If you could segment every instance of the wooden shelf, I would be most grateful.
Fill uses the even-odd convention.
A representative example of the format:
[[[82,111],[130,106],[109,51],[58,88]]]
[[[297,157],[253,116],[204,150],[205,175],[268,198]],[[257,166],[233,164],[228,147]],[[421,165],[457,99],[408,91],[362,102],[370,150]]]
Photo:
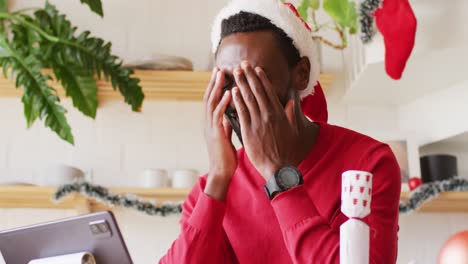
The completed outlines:
[[[448,212],[461,212],[468,213],[468,192],[444,192],[446,193],[441,193],[438,197],[424,204],[418,211],[421,212],[434,212],[441,213]],[[409,197],[409,192],[404,192],[401,196],[401,201],[407,201]]]
[[[143,88],[147,100],[190,100],[197,101],[202,100],[205,89],[210,77],[211,72],[172,71],[136,70],[134,77],[141,79],[140,84]],[[23,93],[22,89],[16,89],[12,80],[3,78],[3,75],[0,79],[0,97],[21,97]],[[114,91],[109,82],[102,81],[98,81],[98,95],[100,100],[113,99],[122,97],[119,92]],[[329,74],[320,74],[320,81],[323,89],[326,91],[333,80],[333,75]],[[56,88],[60,97],[65,96],[65,92],[57,82],[51,82],[52,87]]]
[[[79,194],[70,195],[57,203],[52,200],[52,197],[55,192],[56,188],[54,187],[28,186],[0,186],[0,208],[33,208],[56,209],[75,209],[81,213],[85,213],[110,209],[107,207],[97,202],[93,199],[87,198]],[[135,194],[146,199],[157,199],[157,201],[180,201],[184,200],[190,191],[190,189],[156,188],[110,188],[110,191],[114,193],[125,194]]]
[[[53,187],[20,186],[0,186],[0,208],[42,208],[65,209],[75,209],[77,205],[85,202],[82,196],[74,195],[67,197],[59,203],[55,203],[51,198],[57,188]]]
[[[57,204],[51,199],[57,188],[53,187],[27,186],[0,186],[0,208],[38,208],[61,209],[75,209],[82,213],[105,210],[109,208],[97,202],[93,199],[90,199],[78,194],[68,196]],[[442,194],[438,197],[422,206],[419,212],[436,212],[440,213],[451,212],[463,212],[468,213],[468,192],[448,192]],[[161,201],[181,201],[185,199],[189,193],[191,189],[155,188],[110,188],[110,192],[122,194],[135,194],[146,199]],[[407,201],[409,196],[408,191],[401,194],[402,201]]]

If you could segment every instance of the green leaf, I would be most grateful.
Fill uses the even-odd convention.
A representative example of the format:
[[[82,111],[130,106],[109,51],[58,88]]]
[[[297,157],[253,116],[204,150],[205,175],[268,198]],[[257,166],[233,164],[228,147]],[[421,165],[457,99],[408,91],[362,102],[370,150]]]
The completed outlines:
[[[101,78],[103,73],[105,80],[110,79],[113,88],[118,90],[124,96],[125,102],[131,105],[133,111],[140,110],[144,97],[141,86],[139,84],[139,79],[131,77],[133,71],[121,67],[122,63],[120,59],[111,53],[111,43],[105,41],[99,38],[93,37],[86,31],[75,37],[74,33],[76,29],[71,24],[64,15],[59,14],[56,8],[52,5],[46,3],[46,8],[35,13],[36,22],[42,30],[58,38],[57,43],[45,42],[41,42],[41,49],[54,52],[46,52],[43,59],[45,62],[52,61],[57,65],[72,66],[75,68],[88,69]]]
[[[27,126],[29,129],[38,117],[39,117],[41,105],[40,97],[34,96],[29,93],[25,93],[22,98],[22,100],[24,107],[24,114],[27,122]]]
[[[53,68],[54,74],[58,81],[60,81],[66,92],[66,95],[71,97],[74,106],[78,109],[84,114],[94,119],[96,117],[96,113],[98,104],[97,91],[97,87],[96,82],[91,71],[82,69],[74,69],[60,65],[54,65]]]
[[[80,0],[80,2],[88,5],[92,11],[102,17],[104,16],[103,11],[101,0]]]
[[[0,58],[9,57],[10,55],[8,51],[3,48],[5,47],[0,46]]]
[[[298,6],[297,10],[301,17],[306,21],[308,20],[308,12],[307,12],[310,6],[310,0],[302,0],[301,4]]]
[[[8,0],[0,0],[0,13],[8,13]],[[3,19],[0,19],[0,31],[3,32],[5,31],[5,25]]]
[[[0,0],[0,12],[5,13],[9,12],[8,11],[8,0]]]
[[[320,6],[320,0],[302,0],[302,1],[298,7],[297,9],[301,17],[306,21],[308,20],[308,9],[311,8],[314,10],[318,10]]]
[[[24,106],[24,111],[28,126],[29,128],[37,118],[44,120],[45,125],[50,128],[63,139],[72,144],[75,142],[70,127],[65,116],[66,111],[59,103],[59,99],[55,94],[55,90],[47,84],[47,80],[51,77],[41,73],[41,64],[39,60],[32,55],[25,57],[19,52],[13,49],[4,35],[0,35],[0,45],[4,50],[4,54],[8,54],[8,57],[1,58],[0,65],[11,64],[12,72],[16,74],[16,84],[17,88],[22,87],[25,91],[22,99]]]
[[[348,10],[349,25],[348,25],[350,29],[349,28],[349,33],[352,34],[356,34],[358,29],[358,20],[359,18],[356,7],[356,3],[354,2],[350,2],[351,7]]]
[[[327,14],[343,28],[348,27],[350,28],[350,32],[357,31],[358,14],[357,14],[355,2],[346,0],[324,0],[323,7]]]
[[[13,49],[20,53],[23,56],[27,56],[31,54],[40,54],[40,51],[35,46],[39,40],[39,37],[36,32],[25,26],[19,23],[14,23],[14,22],[10,24],[9,28],[12,34],[11,42],[10,43]],[[32,22],[32,18],[26,15],[21,15],[25,21]]]

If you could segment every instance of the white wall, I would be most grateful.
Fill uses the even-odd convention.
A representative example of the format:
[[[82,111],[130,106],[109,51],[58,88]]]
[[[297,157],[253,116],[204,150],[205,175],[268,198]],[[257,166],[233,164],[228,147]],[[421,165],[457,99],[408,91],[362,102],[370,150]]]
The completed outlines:
[[[468,131],[468,122],[465,120],[468,115],[468,106],[467,102],[468,94],[468,81],[464,81],[450,87],[422,96],[418,99],[399,107],[400,127],[404,132],[417,140],[419,145],[423,145],[442,140],[459,134]]]
[[[0,178],[4,180],[33,181],[38,168],[52,162],[63,162],[86,169],[93,169],[95,182],[109,186],[127,186],[132,184],[143,169],[158,167],[170,169],[181,168],[194,168],[202,172],[206,171],[207,162],[201,127],[201,102],[145,101],[143,113],[131,113],[129,107],[120,101],[101,103],[96,121],[86,118],[73,109],[69,100],[64,102],[69,111],[68,116],[75,135],[76,146],[72,147],[62,142],[48,130],[37,124],[30,130],[26,131],[20,99],[0,99],[0,118],[2,125],[0,132]],[[95,34],[112,41],[115,52],[127,59],[134,59],[154,52],[184,56],[193,60],[197,69],[206,70],[209,64],[209,25],[215,13],[225,1],[214,0],[184,1],[141,0],[137,1],[103,0],[106,15],[104,20],[91,15],[86,8],[80,6],[77,0],[54,0],[60,9],[66,12],[81,29],[91,29]],[[435,257],[444,240],[453,232],[468,228],[467,215],[442,215],[414,214],[402,217],[400,222],[399,263],[407,263],[413,259],[421,263],[435,263]],[[337,81],[330,92],[330,122],[348,127],[383,140],[409,138],[400,121],[403,112],[396,106],[386,106],[346,105],[337,100],[336,91],[342,92],[342,78],[337,75]],[[136,264],[154,262],[165,252],[179,232],[177,217],[166,218],[145,216],[131,211],[117,210],[117,217]],[[74,211],[7,209],[0,209],[0,230],[72,215]],[[41,0],[13,1],[14,8],[36,5],[45,2]],[[329,55],[340,58],[335,51],[325,50]],[[324,56],[324,60],[330,59],[330,56]],[[403,113],[408,114],[409,108]]]

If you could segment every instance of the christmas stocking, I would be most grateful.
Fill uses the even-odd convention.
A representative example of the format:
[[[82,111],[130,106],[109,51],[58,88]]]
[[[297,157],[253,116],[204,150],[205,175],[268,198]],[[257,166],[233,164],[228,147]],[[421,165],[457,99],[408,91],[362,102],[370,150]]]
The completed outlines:
[[[408,59],[414,46],[417,21],[412,9],[408,0],[384,0],[381,8],[375,11],[376,22],[378,29],[383,35],[385,47],[385,65],[387,74],[394,79],[400,79]]]

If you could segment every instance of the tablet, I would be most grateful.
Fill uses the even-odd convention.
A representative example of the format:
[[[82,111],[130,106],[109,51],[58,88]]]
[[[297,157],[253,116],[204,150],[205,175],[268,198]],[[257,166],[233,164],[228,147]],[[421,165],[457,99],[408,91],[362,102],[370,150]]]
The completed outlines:
[[[0,251],[6,264],[27,264],[30,260],[83,252],[89,252],[93,254],[98,264],[114,263],[125,264],[131,264],[133,263],[121,234],[115,218],[112,212],[108,211],[104,211],[95,213],[73,217],[55,221],[4,231],[0,231]]]

